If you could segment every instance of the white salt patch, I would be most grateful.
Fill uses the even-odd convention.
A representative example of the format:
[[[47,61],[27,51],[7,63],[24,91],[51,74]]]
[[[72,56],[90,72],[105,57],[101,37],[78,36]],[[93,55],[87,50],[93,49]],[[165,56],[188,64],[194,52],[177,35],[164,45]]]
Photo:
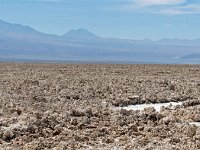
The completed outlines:
[[[159,112],[161,108],[161,107],[165,106],[163,107],[167,107],[172,106],[169,108],[173,109],[176,107],[174,106],[181,105],[182,105],[182,102],[170,102],[168,103],[161,103],[151,104],[153,103],[149,104],[145,104],[131,105],[126,107],[122,107],[123,109],[130,110],[141,110],[139,111],[146,109],[144,108],[153,107],[157,110],[155,111],[158,111]]]
[[[200,122],[190,122],[189,124],[198,126],[199,127],[200,126]]]
[[[102,104],[103,107],[106,107],[107,106],[107,102],[105,101],[103,101]]]

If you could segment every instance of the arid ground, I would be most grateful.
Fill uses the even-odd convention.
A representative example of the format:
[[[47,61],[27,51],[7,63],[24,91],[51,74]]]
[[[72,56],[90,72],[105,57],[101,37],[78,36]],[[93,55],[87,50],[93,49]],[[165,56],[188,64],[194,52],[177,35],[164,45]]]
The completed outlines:
[[[56,64],[18,64],[0,63],[0,149],[5,150],[38,150],[42,149],[57,150],[75,150],[79,149],[84,150],[152,150],[196,150],[200,148],[200,65],[108,65],[104,64],[100,65]],[[123,109],[127,106],[148,103],[165,103],[168,102],[183,102],[175,107],[162,107],[160,111],[156,111],[152,106],[143,110],[129,110]]]

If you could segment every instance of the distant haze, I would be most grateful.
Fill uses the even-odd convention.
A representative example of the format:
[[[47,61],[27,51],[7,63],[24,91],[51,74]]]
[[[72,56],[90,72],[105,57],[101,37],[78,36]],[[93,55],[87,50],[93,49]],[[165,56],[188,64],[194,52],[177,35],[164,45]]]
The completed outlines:
[[[31,61],[29,60],[38,61],[40,60],[45,61],[78,61],[101,62],[115,62],[148,63],[200,63],[200,39],[193,40],[179,39],[162,39],[157,41],[147,40],[138,40],[110,38],[104,38],[97,35],[93,33],[86,29],[73,29],[60,36],[56,35],[43,33],[36,30],[30,27],[18,24],[13,24],[0,20],[0,60],[5,61],[20,60]]]

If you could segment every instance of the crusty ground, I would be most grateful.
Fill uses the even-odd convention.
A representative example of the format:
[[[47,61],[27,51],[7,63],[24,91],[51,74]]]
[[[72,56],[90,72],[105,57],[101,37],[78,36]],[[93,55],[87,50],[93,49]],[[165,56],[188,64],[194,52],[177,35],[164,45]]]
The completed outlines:
[[[154,149],[161,150],[193,150],[200,149],[200,127],[189,123],[196,122],[200,122],[200,65],[136,65],[76,64],[38,64],[6,63],[0,63],[0,149],[19,150],[38,150],[42,149],[65,150],[79,149],[84,150],[141,150],[150,150]],[[172,102],[183,101],[183,105],[178,106],[174,109],[166,108],[162,108],[161,112],[156,112],[154,108],[148,108],[143,111],[128,111],[120,107],[136,104]]]

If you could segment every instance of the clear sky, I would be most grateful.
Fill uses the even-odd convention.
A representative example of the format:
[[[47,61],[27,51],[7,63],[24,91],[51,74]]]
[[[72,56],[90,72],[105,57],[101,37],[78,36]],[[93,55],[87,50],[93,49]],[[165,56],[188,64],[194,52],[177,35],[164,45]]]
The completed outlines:
[[[0,0],[0,19],[6,21],[30,26],[40,31],[48,33],[59,34],[59,35],[64,33],[71,29],[81,28],[85,28],[100,36],[107,37],[129,38],[136,39],[148,39],[175,38],[182,38],[193,39],[200,38],[200,0]]]

